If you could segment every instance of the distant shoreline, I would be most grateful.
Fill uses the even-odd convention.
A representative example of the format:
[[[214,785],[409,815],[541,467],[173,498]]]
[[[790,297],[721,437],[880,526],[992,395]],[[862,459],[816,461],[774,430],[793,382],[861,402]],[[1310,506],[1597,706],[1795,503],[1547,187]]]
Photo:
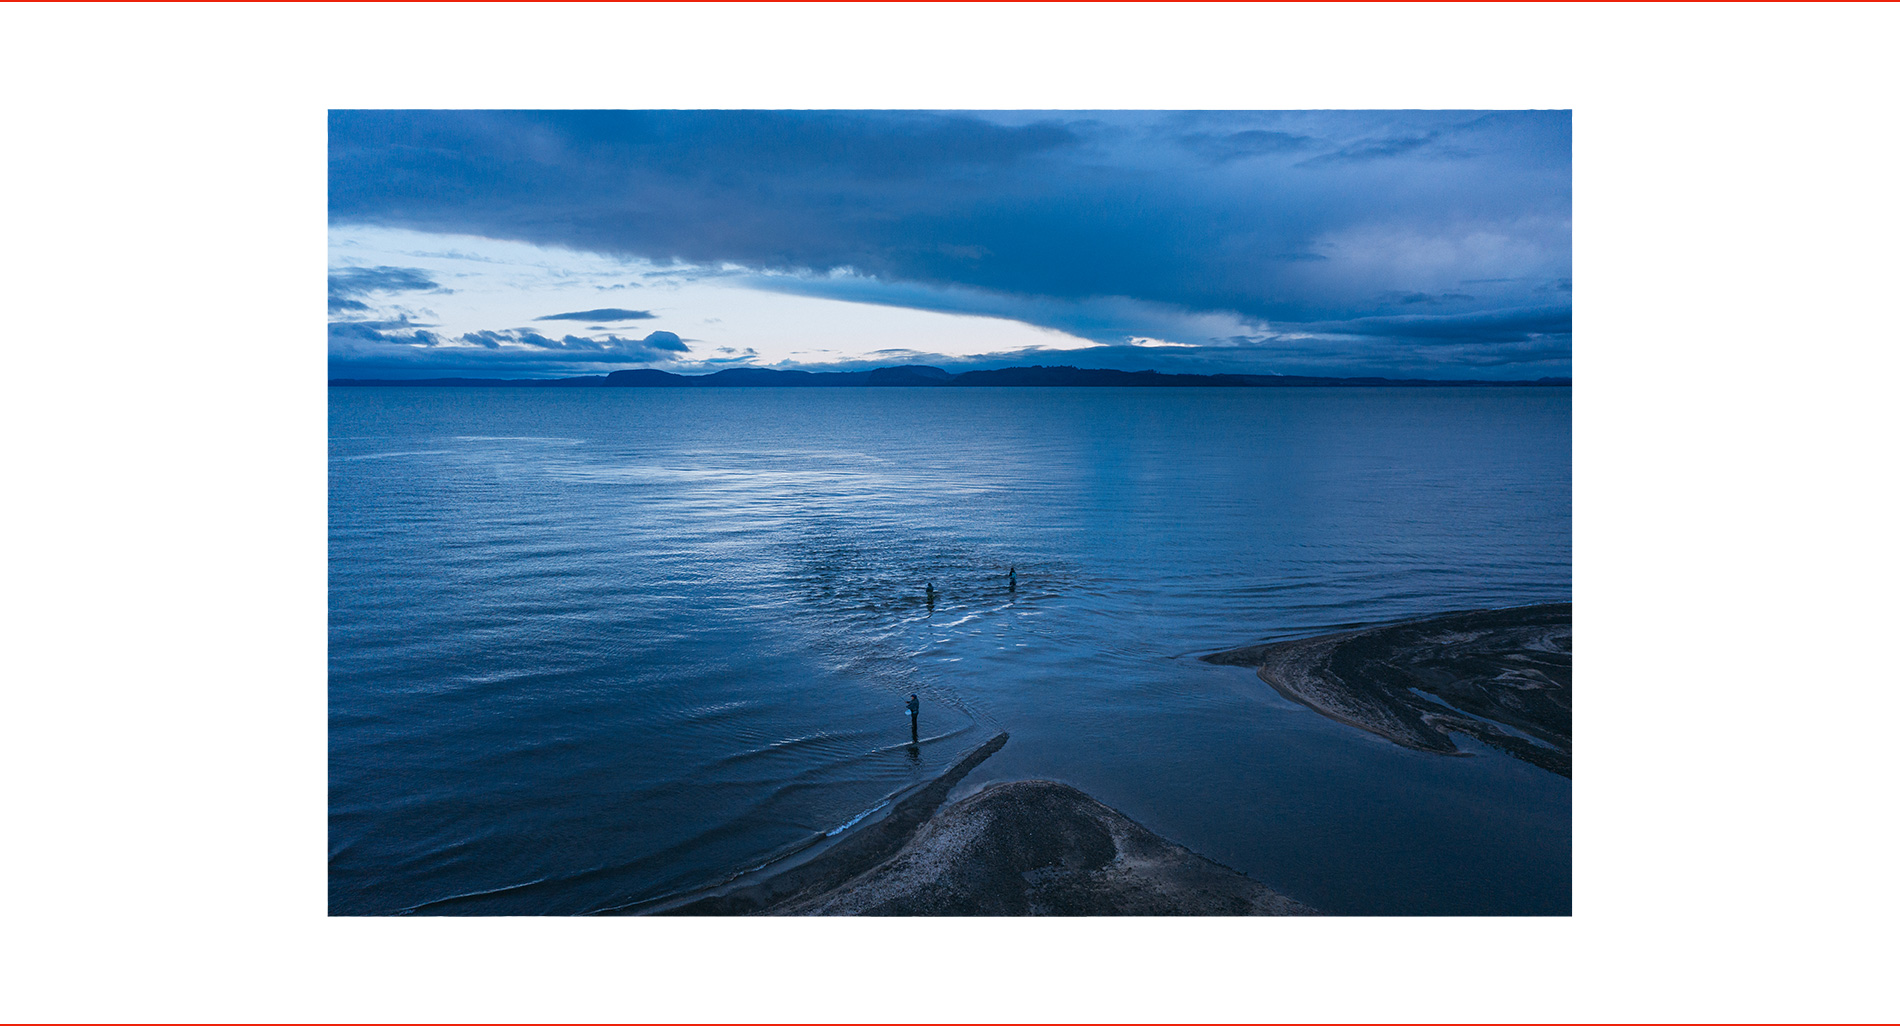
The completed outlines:
[[[327,384],[333,387],[690,388],[717,387],[1189,387],[1287,388],[1334,387],[1571,387],[1570,378],[1543,378],[1532,380],[1454,380],[1240,374],[1169,374],[1152,371],[1134,372],[1044,365],[951,373],[935,367],[916,365],[844,372],[821,372],[736,368],[700,375],[684,375],[653,369],[624,370],[602,375],[558,378],[503,379],[455,377],[408,379],[331,378]]]

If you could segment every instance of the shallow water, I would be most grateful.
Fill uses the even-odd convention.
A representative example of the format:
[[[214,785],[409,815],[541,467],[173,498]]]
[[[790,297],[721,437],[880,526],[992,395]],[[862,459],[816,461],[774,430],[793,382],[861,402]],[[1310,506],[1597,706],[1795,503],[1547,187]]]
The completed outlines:
[[[1204,664],[1195,656],[1238,645],[1431,612],[1570,599],[1570,395],[1568,389],[332,389],[330,393],[330,903],[332,913],[578,913],[628,905],[720,879],[849,822],[897,790],[936,774],[1000,729],[1013,739],[958,788],[1021,776],[1066,780],[1164,835],[1323,910],[1351,913],[1568,913],[1570,901],[1570,783],[1471,742],[1469,758],[1413,753],[1287,702],[1245,670]],[[912,691],[922,699],[922,743],[911,749],[903,705]]]

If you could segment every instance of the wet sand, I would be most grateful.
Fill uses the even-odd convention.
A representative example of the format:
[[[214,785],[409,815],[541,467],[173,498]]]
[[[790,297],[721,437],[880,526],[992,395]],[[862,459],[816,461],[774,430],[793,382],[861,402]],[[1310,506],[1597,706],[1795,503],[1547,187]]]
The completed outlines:
[[[721,888],[702,897],[653,909],[650,914],[673,915],[727,915],[770,914],[787,904],[826,892],[894,855],[931,816],[968,772],[1008,742],[1008,733],[999,733],[927,785],[895,804],[887,815],[846,835],[840,842],[811,859],[763,875],[763,879],[743,881],[738,885]]]
[[[1328,717],[1417,750],[1459,755],[1450,735],[1460,732],[1555,774],[1571,776],[1571,608],[1569,602],[1507,609],[1468,611],[1296,640],[1238,648],[1203,657],[1207,662],[1257,668],[1257,675],[1281,694]]]
[[[1049,781],[1021,781],[991,785],[937,813],[938,808],[958,781],[1008,740],[1001,733],[916,794],[897,804],[889,815],[814,858],[766,878],[652,911],[669,915],[887,915],[918,916],[1297,915],[1315,912],[1228,868],[1163,839],[1071,786]]]

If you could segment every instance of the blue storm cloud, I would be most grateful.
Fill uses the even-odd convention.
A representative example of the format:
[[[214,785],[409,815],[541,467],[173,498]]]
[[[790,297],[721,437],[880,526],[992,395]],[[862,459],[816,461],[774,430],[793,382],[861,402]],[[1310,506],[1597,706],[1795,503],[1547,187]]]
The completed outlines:
[[[1304,330],[1347,336],[1379,337],[1442,342],[1520,342],[1540,338],[1568,337],[1571,330],[1571,311],[1566,305],[1508,309],[1446,315],[1422,314],[1365,317],[1346,321],[1303,325]],[[1434,304],[1442,301],[1435,297],[1402,297],[1399,302],[1422,302]]]
[[[331,221],[472,234],[644,258],[772,273],[765,286],[835,298],[1011,317],[1111,344],[1156,329],[1117,320],[1131,303],[1159,317],[1226,313],[1291,354],[1294,338],[1322,338],[1341,369],[1484,366],[1484,346],[1535,344],[1568,374],[1571,180],[1569,112],[1286,112],[332,111],[330,118]],[[1232,344],[1205,336],[1171,338],[1216,352]],[[1175,359],[1142,349],[1126,359]]]

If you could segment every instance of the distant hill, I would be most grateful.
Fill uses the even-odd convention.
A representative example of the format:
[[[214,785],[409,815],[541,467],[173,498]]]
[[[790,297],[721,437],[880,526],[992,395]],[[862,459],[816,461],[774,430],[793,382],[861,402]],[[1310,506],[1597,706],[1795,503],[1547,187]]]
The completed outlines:
[[[1569,387],[1570,378],[1505,381],[1408,379],[1241,374],[1168,374],[1150,370],[1137,372],[1042,365],[952,373],[933,366],[910,365],[849,372],[819,372],[734,368],[703,375],[682,375],[654,369],[621,370],[606,375],[549,379],[493,379],[456,377],[425,379],[330,379],[329,385],[343,387],[537,387],[542,388],[707,387],[1307,387]]]

